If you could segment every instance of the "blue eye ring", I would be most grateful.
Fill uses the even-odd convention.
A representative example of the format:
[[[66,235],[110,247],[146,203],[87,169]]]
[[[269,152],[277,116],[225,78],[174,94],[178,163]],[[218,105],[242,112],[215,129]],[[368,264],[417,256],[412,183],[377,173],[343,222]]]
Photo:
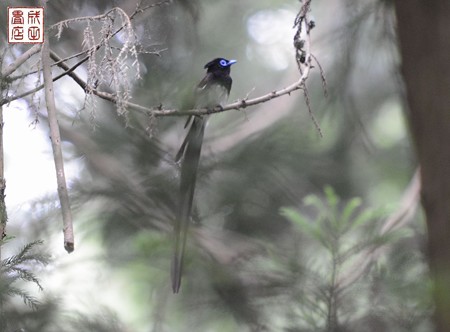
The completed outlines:
[[[219,65],[223,67],[226,67],[228,64],[229,63],[225,60],[223,59],[219,61]]]

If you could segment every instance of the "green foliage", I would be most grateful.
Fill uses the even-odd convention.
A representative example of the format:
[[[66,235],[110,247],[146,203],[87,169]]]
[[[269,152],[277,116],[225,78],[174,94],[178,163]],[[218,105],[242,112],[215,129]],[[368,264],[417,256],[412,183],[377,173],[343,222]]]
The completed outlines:
[[[33,271],[36,264],[45,265],[49,263],[49,256],[41,251],[37,248],[43,243],[40,239],[27,244],[16,254],[1,261],[0,270],[0,327],[3,332],[8,324],[9,315],[8,314],[11,306],[12,298],[16,296],[22,299],[25,304],[34,310],[38,309],[40,302],[26,290],[23,284],[20,284],[20,281],[28,283],[30,282],[36,285],[39,290],[43,290],[38,278]]]
[[[10,296],[17,296],[21,297],[25,304],[35,309],[39,303],[34,297],[29,295],[29,293],[16,286],[18,281],[30,282],[33,283],[41,290],[43,289],[38,279],[32,270],[33,265],[37,264],[41,264],[45,265],[49,263],[49,256],[34,249],[43,243],[41,240],[37,240],[26,245],[17,254],[5,259],[1,261],[0,272],[1,277],[0,286],[0,303],[3,306]]]
[[[304,200],[304,209],[300,212],[292,208],[282,208],[280,213],[292,223],[302,236],[300,252],[296,253],[302,272],[294,282],[296,291],[297,308],[293,309],[290,318],[292,331],[301,327],[303,331],[371,331],[380,330],[375,326],[384,326],[381,330],[406,331],[406,326],[410,326],[412,331],[427,331],[430,311],[428,283],[422,283],[428,278],[422,255],[413,255],[406,244],[416,235],[412,229],[402,229],[390,231],[385,233],[381,231],[386,214],[382,209],[364,208],[361,198],[353,198],[344,203],[330,186],[326,186],[323,197],[316,195],[308,195]],[[399,303],[398,298],[405,298],[404,289],[409,289],[408,304]]]
[[[62,324],[64,331],[69,332],[84,331],[107,332],[116,332],[127,331],[123,325],[118,318],[116,313],[105,307],[101,307],[98,311],[94,313],[90,316],[84,316],[80,314],[76,314],[74,318],[69,319],[66,324]]]
[[[55,299],[47,299],[43,301],[39,301],[26,290],[28,282],[36,285],[40,291],[44,290],[34,271],[37,265],[47,265],[50,260],[50,256],[42,251],[43,241],[38,240],[27,244],[16,254],[2,260],[0,267],[0,332],[22,331],[33,332],[41,332],[102,331],[118,332],[126,330],[115,313],[109,308],[101,307],[86,315],[77,311],[65,312],[65,308]],[[13,297],[19,297],[25,303],[25,307],[16,305]]]

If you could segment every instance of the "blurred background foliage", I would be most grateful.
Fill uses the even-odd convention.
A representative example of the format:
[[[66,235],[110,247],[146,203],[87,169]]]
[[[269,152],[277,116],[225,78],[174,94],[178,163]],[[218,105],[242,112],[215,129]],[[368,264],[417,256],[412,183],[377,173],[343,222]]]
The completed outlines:
[[[184,134],[184,118],[175,117],[152,119],[131,110],[126,116],[118,116],[113,105],[100,100],[83,108],[83,92],[67,77],[55,84],[66,157],[75,167],[69,184],[76,223],[76,250],[70,257],[62,253],[58,206],[53,195],[28,203],[20,215],[10,219],[6,233],[16,236],[1,247],[11,255],[19,253],[21,244],[41,238],[54,257],[49,265],[33,269],[45,291],[39,292],[25,282],[22,293],[37,297],[41,303],[31,308],[21,305],[21,298],[1,289],[2,331],[430,331],[429,281],[423,252],[424,226],[420,214],[411,216],[400,228],[384,233],[380,230],[397,208],[416,167],[404,121],[394,16],[390,1],[368,0],[314,1],[311,8],[317,26],[312,32],[312,51],[325,71],[328,94],[325,98],[319,69],[316,64],[307,84],[311,105],[323,133],[321,139],[309,115],[301,91],[245,110],[226,112],[212,116],[207,129],[196,191],[194,224],[188,241],[185,274],[180,295],[171,294],[169,271],[172,248],[171,229],[178,189],[178,168],[173,159]],[[203,76],[203,64],[218,56],[239,60],[232,70],[233,84],[230,100],[260,95],[292,84],[298,77],[292,44],[294,19],[300,7],[299,1],[200,1],[174,0],[135,16],[133,23],[142,52],[139,56],[142,80],[129,77],[133,83],[132,101],[149,107],[186,108],[193,88]],[[97,15],[117,5],[129,13],[133,12],[136,0],[48,2],[47,25],[76,16]],[[59,40],[51,38],[51,47],[63,57],[81,51],[84,25],[80,23],[65,28]],[[2,40],[3,61],[27,48],[16,46],[7,50]],[[46,133],[45,114],[41,111],[39,127]],[[30,122],[34,120],[33,100],[28,100]],[[1,3],[1,13],[6,5],[19,5],[15,0]],[[82,67],[76,71],[85,78],[87,72]]]

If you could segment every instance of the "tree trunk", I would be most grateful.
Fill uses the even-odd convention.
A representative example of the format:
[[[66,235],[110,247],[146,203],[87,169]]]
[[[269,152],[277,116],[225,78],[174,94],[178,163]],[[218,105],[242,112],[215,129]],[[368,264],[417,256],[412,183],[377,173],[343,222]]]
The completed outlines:
[[[402,58],[402,72],[406,88],[409,107],[408,116],[412,135],[421,169],[421,198],[427,221],[428,233],[428,257],[434,285],[433,293],[435,304],[434,324],[437,332],[450,331],[450,0],[395,0],[400,51]]]

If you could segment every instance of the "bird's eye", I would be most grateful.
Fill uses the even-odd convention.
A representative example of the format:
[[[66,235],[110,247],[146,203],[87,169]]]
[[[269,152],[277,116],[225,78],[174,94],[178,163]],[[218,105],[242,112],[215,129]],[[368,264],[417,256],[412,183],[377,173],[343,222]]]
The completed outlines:
[[[220,60],[219,64],[221,65],[219,66],[226,67],[228,63],[226,60],[222,59],[223,60]]]

